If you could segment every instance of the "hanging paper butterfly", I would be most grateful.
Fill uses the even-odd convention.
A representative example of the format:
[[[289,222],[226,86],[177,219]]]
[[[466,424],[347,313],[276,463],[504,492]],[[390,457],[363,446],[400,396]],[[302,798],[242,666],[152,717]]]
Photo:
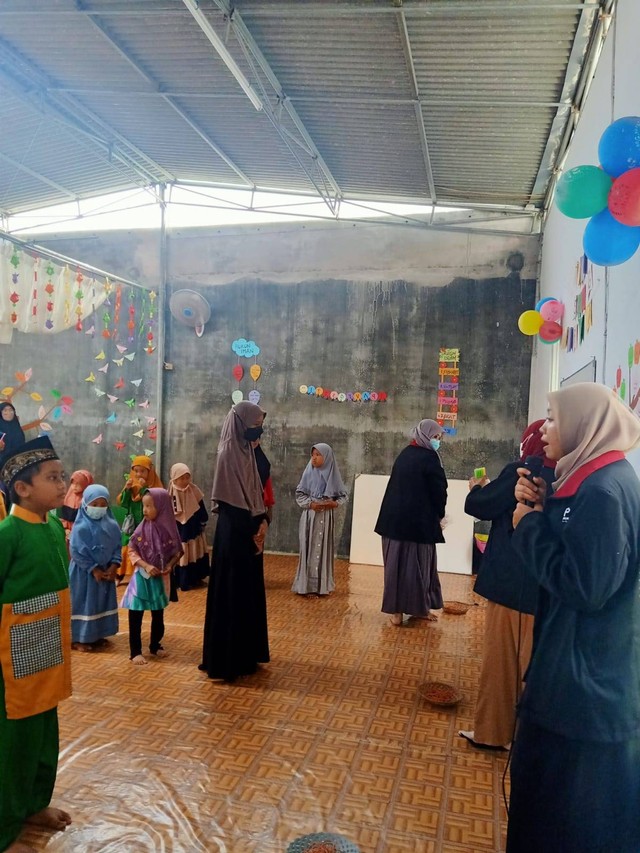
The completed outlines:
[[[91,371],[88,377],[85,378],[85,381],[88,382],[95,382],[96,376],[95,378],[95,374]]]
[[[141,438],[144,436],[144,430],[141,429],[141,430],[135,432],[132,434],[136,437]]]
[[[102,397],[106,395],[106,392],[96,387],[95,386],[94,391],[97,397]]]
[[[133,408],[135,405],[135,398],[130,398],[132,399],[126,400],[124,401],[126,405],[130,408]]]
[[[97,355],[95,356],[95,360],[104,360],[106,357],[104,350],[100,350],[102,351]]]
[[[111,403],[114,403],[120,398],[114,395],[108,394],[108,398]]]
[[[119,389],[124,387],[125,383],[124,384],[124,380],[121,376],[117,381],[114,386],[114,389]]]
[[[101,444],[103,439],[103,435],[101,432],[100,434],[93,439],[92,438],[92,443],[99,444]]]
[[[135,352],[123,356],[125,357],[124,358],[131,362],[134,360],[135,356]]]
[[[143,380],[140,378],[141,379],[131,380],[131,384],[138,388]]]
[[[119,358],[121,359],[112,359],[112,362],[116,364],[117,366],[121,367],[123,364],[123,358]]]
[[[149,407],[149,401],[148,399],[142,402],[143,403],[138,404],[140,408],[145,408],[145,409]]]
[[[120,451],[126,447],[126,442],[117,441],[113,443],[113,445],[117,451]]]
[[[99,368],[99,372],[104,372],[102,373],[106,374],[109,368],[109,363],[106,363],[103,367]]]
[[[116,346],[120,354],[124,353],[128,349],[126,346],[117,344]]]
[[[112,423],[116,422],[117,418],[117,416],[115,412],[114,412],[110,414],[106,420],[106,423]]]

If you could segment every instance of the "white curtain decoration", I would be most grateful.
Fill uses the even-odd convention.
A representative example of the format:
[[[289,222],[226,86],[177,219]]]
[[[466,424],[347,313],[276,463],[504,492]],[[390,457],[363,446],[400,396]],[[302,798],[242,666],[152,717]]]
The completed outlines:
[[[24,333],[53,334],[81,324],[83,329],[91,325],[84,322],[105,300],[111,285],[108,280],[96,278],[79,267],[74,269],[67,265],[41,258],[22,248],[3,240],[0,244],[0,343],[10,344],[14,328]]]

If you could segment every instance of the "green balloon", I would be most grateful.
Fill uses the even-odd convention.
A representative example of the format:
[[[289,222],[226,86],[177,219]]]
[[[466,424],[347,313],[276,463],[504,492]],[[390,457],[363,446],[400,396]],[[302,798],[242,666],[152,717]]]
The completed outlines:
[[[557,184],[556,191],[556,203],[560,211],[566,216],[579,219],[592,217],[607,207],[608,196],[612,183],[612,178],[601,169],[591,165],[583,165],[569,170],[562,175]]]

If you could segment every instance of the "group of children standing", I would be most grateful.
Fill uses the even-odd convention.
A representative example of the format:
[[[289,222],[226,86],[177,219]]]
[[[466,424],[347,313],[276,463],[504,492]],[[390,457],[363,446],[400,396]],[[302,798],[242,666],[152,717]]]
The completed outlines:
[[[86,471],[74,471],[63,507],[58,511],[69,530],[68,546],[71,560],[69,570],[72,606],[72,647],[77,650],[91,652],[109,643],[108,638],[118,633],[118,608],[115,582],[129,583],[120,605],[129,611],[130,660],[138,666],[148,663],[142,654],[141,631],[144,611],[151,611],[151,628],[150,653],[157,658],[167,656],[161,644],[164,633],[163,612],[170,600],[177,601],[177,589],[187,590],[202,582],[210,571],[204,529],[209,516],[203,502],[203,494],[191,481],[191,471],[181,462],[172,467],[169,490],[165,490],[149,456],[134,457],[123,489],[117,500],[128,522],[121,527],[116,521],[109,505],[110,496],[106,487],[92,483],[92,476]]]
[[[117,503],[131,520],[124,533],[111,510],[109,489],[93,482],[89,471],[75,471],[67,490],[62,465],[46,435],[4,451],[0,457],[0,480],[4,484],[12,513],[0,523],[0,817],[0,851],[24,851],[18,839],[25,822],[60,832],[72,822],[68,812],[50,806],[57,771],[58,751],[57,704],[71,693],[70,648],[89,652],[106,645],[118,629],[117,580],[129,580],[121,604],[129,613],[130,660],[137,666],[148,663],[142,653],[141,630],[144,611],[151,611],[150,655],[163,658],[164,610],[172,595],[171,577],[182,590],[198,585],[210,570],[203,530],[208,518],[201,490],[191,482],[191,474],[186,464],[173,465],[169,490],[165,490],[148,456],[135,457]],[[346,500],[346,491],[329,445],[316,444],[295,495],[303,511],[300,527],[301,554],[293,590],[299,593],[323,595],[333,590],[333,510]],[[263,501],[273,504],[266,456],[257,454],[262,486],[269,485]]]

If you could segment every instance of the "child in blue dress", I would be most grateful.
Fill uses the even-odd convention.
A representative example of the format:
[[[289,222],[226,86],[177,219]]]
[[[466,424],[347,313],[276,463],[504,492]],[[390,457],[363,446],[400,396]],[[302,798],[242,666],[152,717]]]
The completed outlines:
[[[107,638],[118,633],[118,612],[115,583],[116,573],[121,563],[121,531],[109,508],[109,492],[105,486],[94,484],[86,487],[71,533],[69,579],[72,603],[72,649],[90,652],[109,643]]]
[[[164,609],[169,603],[171,571],[183,553],[180,537],[174,515],[173,502],[167,490],[160,488],[151,488],[142,496],[143,520],[135,530],[129,541],[129,557],[135,570],[122,601],[122,607],[129,609],[129,625],[130,659],[136,665],[144,665],[148,662],[142,654],[141,630],[144,611],[151,611],[151,633],[149,649],[152,655],[159,658],[168,656],[161,644],[164,634]]]

